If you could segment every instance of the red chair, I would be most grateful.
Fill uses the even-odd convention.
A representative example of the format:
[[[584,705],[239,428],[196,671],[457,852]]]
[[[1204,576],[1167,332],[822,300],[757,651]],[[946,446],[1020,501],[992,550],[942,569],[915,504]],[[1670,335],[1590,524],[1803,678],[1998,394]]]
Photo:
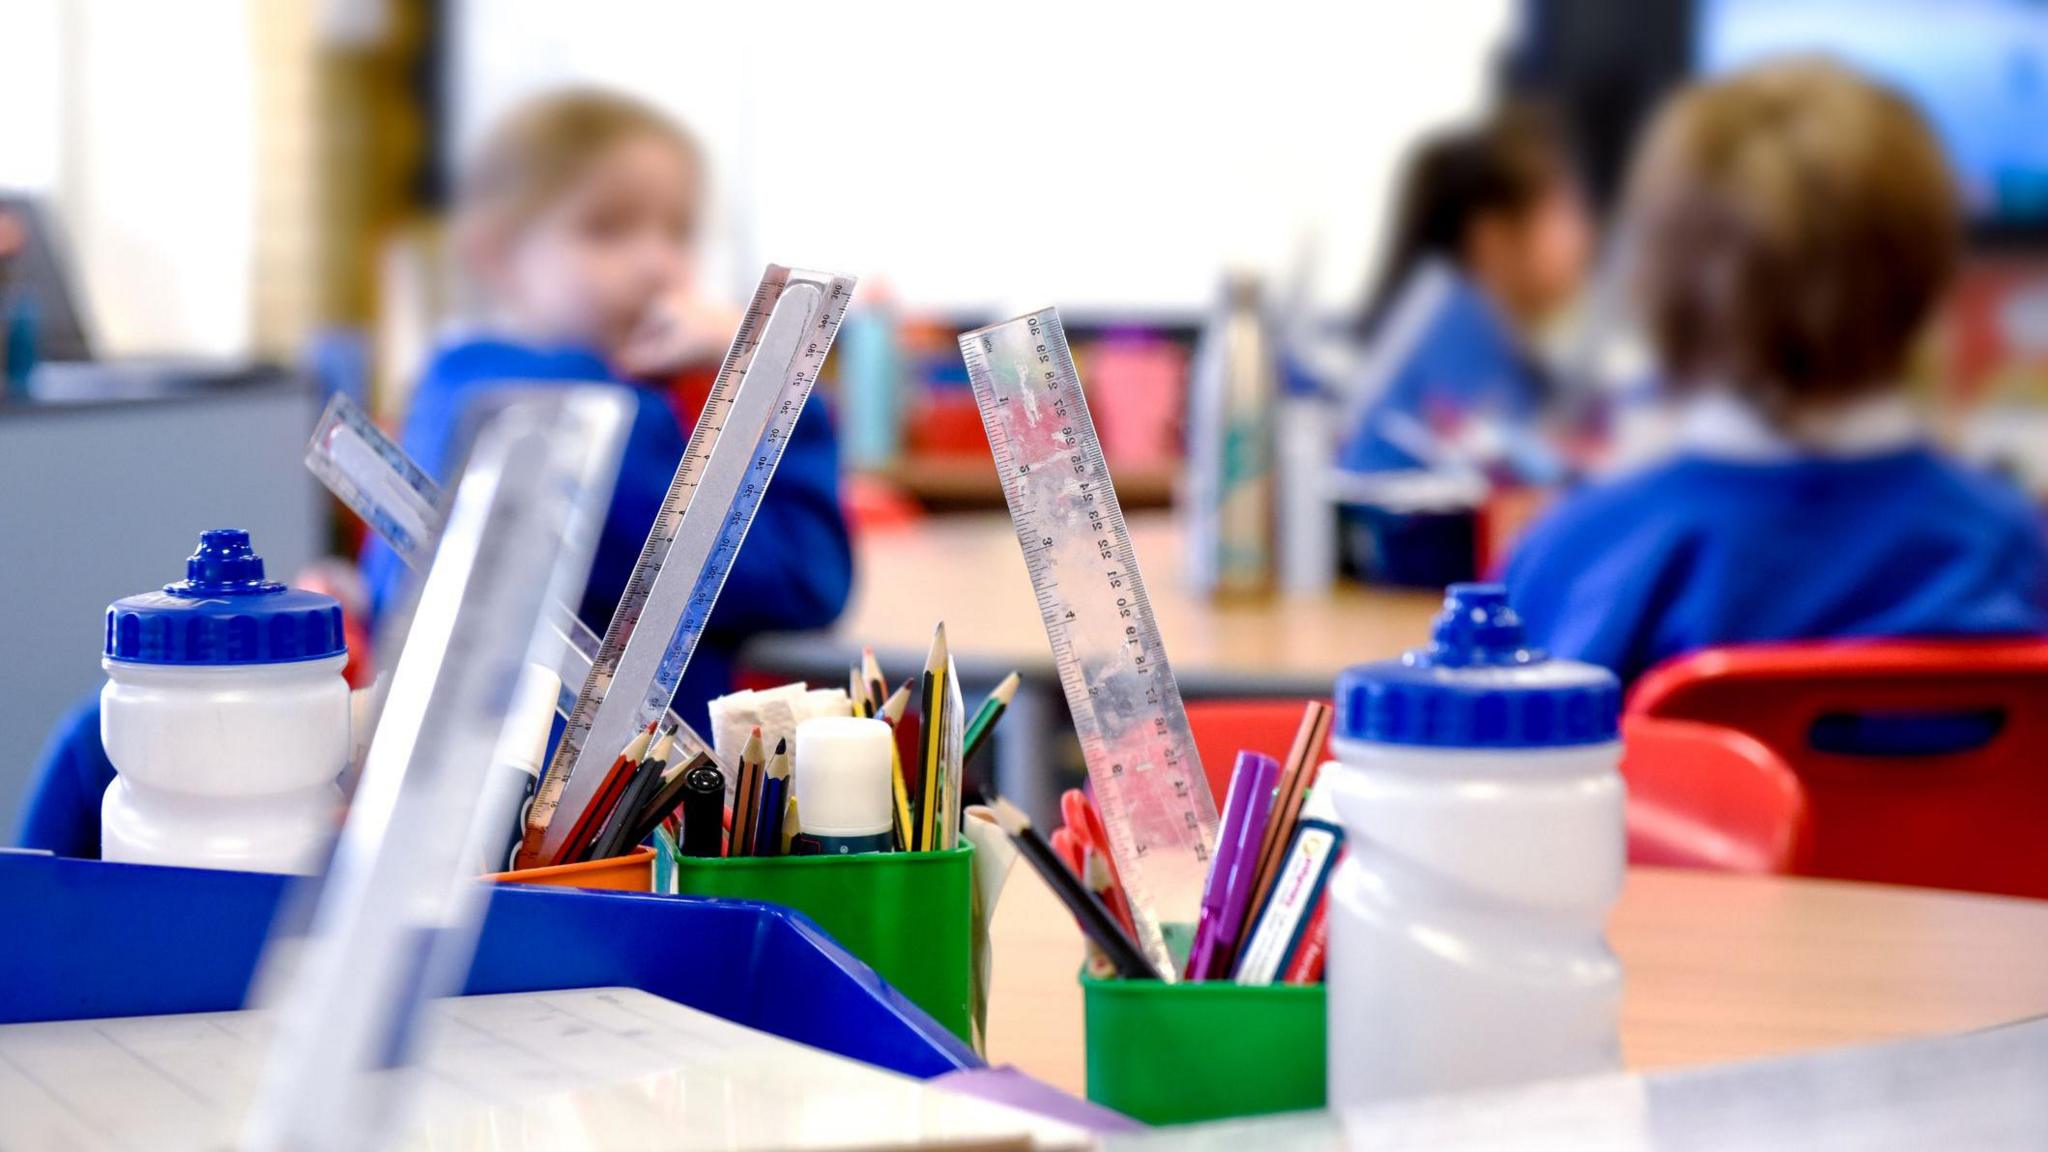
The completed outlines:
[[[1238,750],[1260,751],[1284,762],[1290,751],[1307,702],[1299,699],[1266,700],[1206,700],[1187,702],[1186,709],[1192,734],[1214,799],[1220,808],[1228,791],[1229,780]],[[1327,742],[1319,757],[1326,760],[1331,755]]]
[[[1641,734],[1647,756],[1626,758],[1622,769],[1629,774],[1629,855],[1631,862],[1760,873],[1789,872],[1803,843],[1804,798],[1789,770],[1759,743],[1739,735],[1696,725],[1661,721],[1645,725]],[[1186,704],[1190,725],[1213,796],[1221,803],[1238,750],[1249,749],[1285,758],[1301,719],[1302,700],[1202,700]],[[1321,757],[1333,755],[1326,744]]]
[[[1629,861],[1636,864],[1687,867],[1750,874],[1784,874],[1798,871],[1810,842],[1807,797],[1791,767],[1769,748],[1741,731],[1692,721],[1630,715],[1623,720],[1624,753],[1621,769],[1628,786],[1626,817]]]
[[[1631,785],[1651,775],[1669,788],[1668,807],[1683,807],[1688,787],[1697,804],[1744,807],[1731,797],[1766,793],[1750,816],[1775,810],[1791,831],[1788,866],[1802,874],[2048,898],[2048,640],[1822,642],[1732,647],[1701,652],[1661,665],[1636,684],[1627,707],[1626,730],[1632,742],[1628,755]],[[1719,764],[1693,763],[1691,770],[1711,778],[1687,786],[1679,758],[1654,765],[1655,741],[1686,732],[1720,746]],[[1796,777],[1806,815],[1784,797],[1772,759]]]

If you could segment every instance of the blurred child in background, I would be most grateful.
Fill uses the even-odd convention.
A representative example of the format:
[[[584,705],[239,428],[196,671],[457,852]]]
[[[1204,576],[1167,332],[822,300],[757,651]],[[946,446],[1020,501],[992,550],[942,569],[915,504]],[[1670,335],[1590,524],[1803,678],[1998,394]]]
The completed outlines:
[[[1935,451],[1903,389],[1902,374],[1917,333],[1929,318],[1960,256],[1960,210],[1947,164],[1933,133],[1905,99],[1832,63],[1799,61],[1762,66],[1680,94],[1659,114],[1633,172],[1626,211],[1637,254],[1638,302],[1669,383],[1686,405],[1676,457],[1571,496],[1525,537],[1505,575],[1533,641],[1558,654],[1606,665],[1630,681],[1657,662],[1697,648],[1734,642],[1863,636],[1948,636],[2048,632],[2048,544],[2040,515],[2014,490]]]
[[[702,301],[693,282],[696,247],[706,197],[705,160],[693,139],[659,112],[625,97],[590,90],[544,96],[514,111],[489,134],[463,184],[453,231],[461,270],[481,300],[481,325],[439,349],[412,397],[402,442],[423,468],[448,484],[463,455],[462,418],[467,404],[482,392],[540,381],[607,381],[631,386],[638,406],[579,614],[603,635],[683,453],[713,370],[738,324],[739,312]],[[814,396],[799,421],[676,697],[677,712],[705,732],[704,702],[730,689],[731,660],[739,639],[758,630],[817,628],[837,617],[851,588],[851,545],[840,507],[837,448],[822,399]],[[363,562],[378,612],[392,608],[404,571],[389,547],[373,541]],[[678,388],[660,384],[693,364],[702,369]]]
[[[463,415],[471,399],[497,388],[598,381],[630,386],[638,405],[579,614],[602,635],[679,462],[714,366],[737,326],[738,312],[705,302],[692,291],[693,254],[705,195],[703,158],[692,138],[658,112],[621,96],[579,91],[543,97],[513,113],[489,138],[468,178],[455,225],[460,260],[485,308],[481,327],[441,347],[413,396],[402,440],[412,457],[445,485],[463,460]],[[732,656],[739,639],[758,630],[820,627],[838,615],[851,587],[850,543],[840,508],[836,443],[821,401],[815,396],[802,414],[675,699],[679,714],[706,732],[705,701],[729,689]],[[17,837],[19,844],[79,857],[98,856],[101,798],[115,774],[100,742],[97,694],[59,722],[36,772]],[[376,612],[392,608],[406,573],[392,550],[373,540],[362,559]],[[673,389],[658,382],[694,365],[702,369]]]
[[[1541,329],[1575,301],[1588,274],[1592,229],[1568,147],[1557,124],[1537,107],[1508,106],[1477,126],[1442,133],[1423,141],[1407,162],[1399,187],[1387,254],[1368,296],[1360,327],[1373,352],[1357,397],[1367,406],[1342,448],[1341,465],[1353,471],[1408,469],[1444,463],[1429,440],[1469,416],[1532,426],[1551,396],[1551,383],[1532,352]]]

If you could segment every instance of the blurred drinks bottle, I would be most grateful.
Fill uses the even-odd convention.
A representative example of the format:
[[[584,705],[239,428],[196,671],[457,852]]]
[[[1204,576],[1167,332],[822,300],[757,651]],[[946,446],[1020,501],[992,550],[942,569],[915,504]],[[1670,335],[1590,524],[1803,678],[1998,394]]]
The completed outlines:
[[[1239,273],[1227,278],[1222,306],[1205,330],[1190,379],[1189,426],[1185,517],[1190,550],[1189,573],[1196,589],[1216,595],[1258,595],[1271,591],[1273,572],[1273,408],[1276,397],[1275,350],[1255,277]]]
[[[902,429],[900,392],[903,384],[897,337],[897,319],[894,307],[887,299],[872,299],[846,316],[838,342],[843,404],[843,445],[848,465],[857,469],[873,468],[893,462],[900,453]]]

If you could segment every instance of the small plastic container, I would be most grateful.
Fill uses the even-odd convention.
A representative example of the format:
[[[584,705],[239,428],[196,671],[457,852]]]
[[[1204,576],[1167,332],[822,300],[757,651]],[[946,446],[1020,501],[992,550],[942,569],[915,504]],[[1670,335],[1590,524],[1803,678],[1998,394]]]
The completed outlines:
[[[1331,882],[1328,915],[1328,1100],[1332,1107],[1618,1069],[1621,968],[1604,939],[1605,921],[1625,878],[1624,787],[1618,771],[1619,683],[1606,669],[1546,657],[1524,646],[1521,626],[1499,585],[1453,585],[1429,645],[1397,660],[1351,667],[1337,680],[1334,752],[1316,786],[1330,791],[1346,833],[1348,855]]]
[[[641,845],[625,855],[570,864],[496,873],[484,877],[496,883],[529,884],[538,886],[645,893],[652,891],[654,864],[656,848]]]
[[[802,913],[958,1037],[971,1038],[972,924],[971,894],[973,857],[971,845],[944,851],[871,853],[847,855],[716,858],[680,857],[676,862],[676,883],[679,894],[743,899],[780,905]]]
[[[101,737],[118,775],[102,799],[102,855],[107,860],[250,871],[309,873],[318,868],[343,802],[336,783],[350,750],[349,688],[342,674],[347,658],[340,605],[333,598],[269,581],[245,531],[227,529],[204,532],[183,581],[117,601],[107,609],[103,665],[109,678],[101,693]]]
[[[1094,1102],[1149,1124],[1172,1124],[1321,1108],[1325,1099],[1325,989],[1317,985],[1242,986],[1228,981],[1168,984],[1147,980],[1094,979],[1082,976],[1086,1030],[1087,1096]]]

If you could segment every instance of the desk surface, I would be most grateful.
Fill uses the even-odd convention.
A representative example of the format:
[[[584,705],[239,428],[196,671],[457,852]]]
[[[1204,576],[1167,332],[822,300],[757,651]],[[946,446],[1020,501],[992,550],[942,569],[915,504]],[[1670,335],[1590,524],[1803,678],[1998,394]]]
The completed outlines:
[[[831,632],[764,637],[749,647],[746,659],[759,666],[806,674],[813,668],[844,670],[863,644],[873,645],[886,671],[900,677],[921,666],[934,624],[943,619],[964,676],[988,679],[1015,667],[1029,678],[1052,680],[1050,651],[1013,529],[1003,514],[934,517],[914,526],[869,532],[858,540],[854,599]],[[1189,695],[1268,694],[1327,694],[1337,672],[1352,663],[1390,657],[1427,639],[1429,623],[1441,601],[1438,593],[1342,586],[1328,595],[1215,602],[1188,592],[1181,535],[1167,514],[1131,517],[1132,536],[1148,593],[1178,679]]]
[[[1610,940],[1626,966],[1622,1035],[1625,1061],[1636,1070],[1772,1055],[1822,1047],[1972,1029],[2048,1012],[2048,903],[1828,881],[1746,877],[1634,868],[1610,925]],[[988,1043],[991,1063],[1010,1063],[1073,1093],[1085,1091],[1082,1007],[1076,976],[1082,948],[1080,933],[1036,874],[1020,861],[1012,873],[993,924],[994,968]]]

